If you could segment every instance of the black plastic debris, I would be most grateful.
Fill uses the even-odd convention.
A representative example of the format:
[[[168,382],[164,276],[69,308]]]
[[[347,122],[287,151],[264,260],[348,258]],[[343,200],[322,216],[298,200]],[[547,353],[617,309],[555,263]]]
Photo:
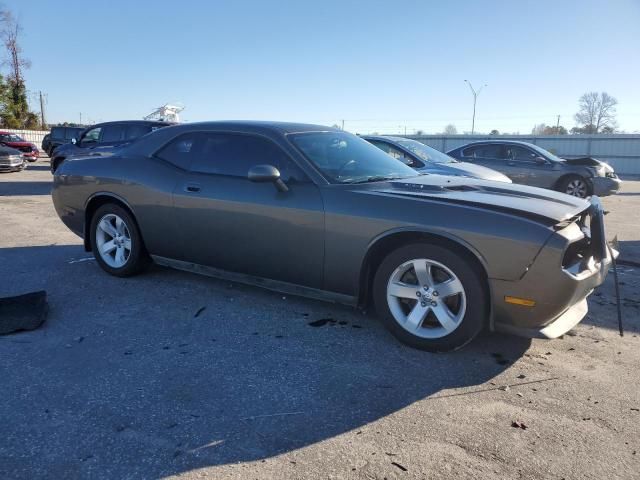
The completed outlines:
[[[6,334],[26,330],[33,330],[41,326],[46,319],[48,308],[46,291],[38,291],[17,296],[0,298],[0,334]]]

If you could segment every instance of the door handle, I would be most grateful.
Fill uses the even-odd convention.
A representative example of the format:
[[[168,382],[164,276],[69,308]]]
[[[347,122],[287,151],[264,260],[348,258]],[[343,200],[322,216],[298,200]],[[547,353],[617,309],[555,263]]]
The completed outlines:
[[[194,183],[187,183],[184,189],[186,192],[195,193],[200,191],[202,189],[201,188],[200,184]]]

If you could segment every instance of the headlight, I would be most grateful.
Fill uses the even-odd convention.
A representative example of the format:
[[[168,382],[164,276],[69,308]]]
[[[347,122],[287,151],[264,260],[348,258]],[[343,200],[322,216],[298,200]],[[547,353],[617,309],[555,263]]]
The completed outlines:
[[[605,173],[605,177],[608,178],[617,178],[617,175],[612,171],[606,171]]]

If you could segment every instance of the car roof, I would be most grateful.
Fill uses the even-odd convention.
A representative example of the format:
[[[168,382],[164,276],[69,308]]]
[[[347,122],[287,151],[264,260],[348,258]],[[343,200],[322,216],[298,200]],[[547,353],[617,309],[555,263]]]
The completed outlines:
[[[529,142],[520,141],[516,140],[491,140],[489,139],[487,140],[474,141],[455,148],[454,150],[471,146],[475,145],[492,144],[517,145],[524,146],[536,146]]]
[[[165,126],[172,125],[175,123],[165,121],[143,120],[119,120],[117,121],[113,121],[103,122],[95,124],[85,127],[78,127],[81,128],[86,128],[84,129],[92,128],[100,126],[112,125],[117,124],[128,124],[151,125],[158,125]]]
[[[194,122],[175,125],[171,128],[178,128],[191,129],[195,128],[232,130],[235,129],[244,129],[256,131],[262,130],[277,131],[281,133],[323,132],[328,131],[342,131],[337,128],[313,124],[289,122],[271,121],[241,120],[230,120],[228,121],[216,121]]]

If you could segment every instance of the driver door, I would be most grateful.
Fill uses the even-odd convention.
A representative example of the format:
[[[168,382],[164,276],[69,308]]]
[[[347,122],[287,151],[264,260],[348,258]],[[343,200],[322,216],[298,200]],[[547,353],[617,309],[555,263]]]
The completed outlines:
[[[191,164],[174,191],[174,210],[179,222],[184,260],[229,271],[322,289],[324,256],[324,208],[319,190],[276,143],[262,136],[245,134],[216,132],[194,132],[185,134],[174,140],[182,151],[188,149]],[[255,183],[248,180],[248,169],[259,164],[269,164],[279,169],[282,179],[289,188],[287,192],[279,191],[272,183]],[[173,149],[171,142],[165,149]]]

